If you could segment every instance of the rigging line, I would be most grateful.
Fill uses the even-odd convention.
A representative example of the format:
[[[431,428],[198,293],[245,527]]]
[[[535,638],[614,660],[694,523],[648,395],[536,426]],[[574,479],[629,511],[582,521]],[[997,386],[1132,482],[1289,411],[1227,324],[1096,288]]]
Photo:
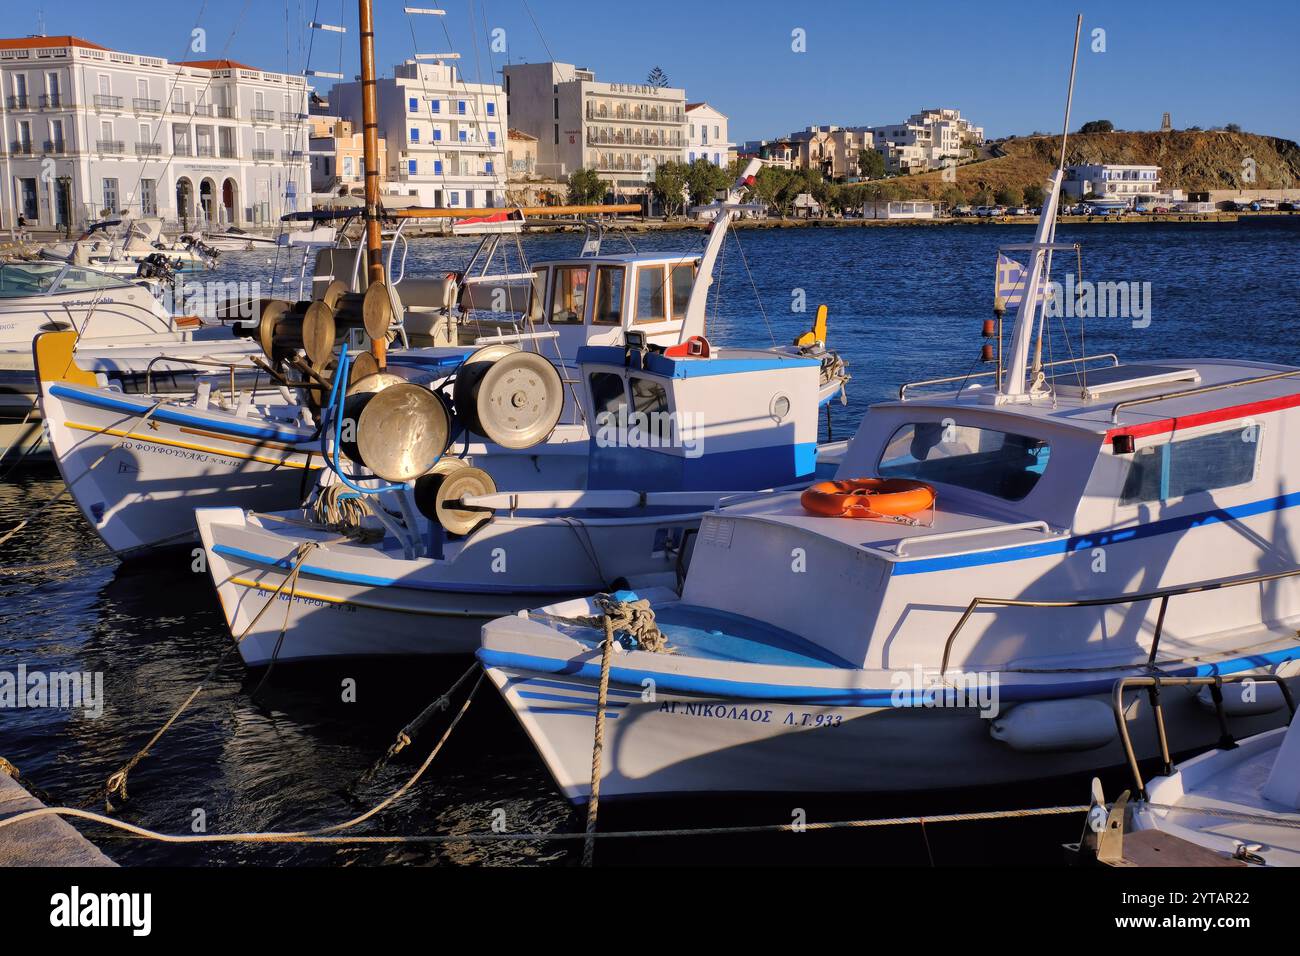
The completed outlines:
[[[230,46],[239,30],[251,4],[252,0],[244,0],[244,4],[221,51],[222,56],[217,59],[228,59]],[[205,99],[207,94],[215,79],[212,71],[208,71],[208,78],[205,84],[198,92],[198,99]],[[172,164],[175,156],[174,152],[167,157],[160,171],[165,174]],[[178,72],[170,93],[169,104],[174,103],[175,89],[179,84],[180,76]],[[134,188],[138,190],[148,163],[144,163]],[[157,142],[156,136],[162,132],[163,120],[161,116],[158,121],[158,127],[151,144]],[[134,198],[134,190],[131,197]],[[178,219],[180,211],[178,208]]]
[[[522,0],[522,4],[538,35],[539,39],[547,53],[548,58],[551,62],[555,62],[555,58],[535,17],[527,0]]]
[[[739,235],[732,228],[728,227],[732,237],[740,254],[745,271],[747,275],[762,317],[774,347],[777,345],[774,333],[763,304],[745,256]]]

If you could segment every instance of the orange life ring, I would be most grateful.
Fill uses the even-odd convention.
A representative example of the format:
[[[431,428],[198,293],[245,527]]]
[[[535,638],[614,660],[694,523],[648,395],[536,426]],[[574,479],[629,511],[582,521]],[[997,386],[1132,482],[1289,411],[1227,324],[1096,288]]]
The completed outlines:
[[[935,502],[935,490],[922,481],[900,478],[865,478],[819,482],[806,489],[801,496],[801,505],[812,514],[830,517],[865,518],[913,514],[930,508]]]

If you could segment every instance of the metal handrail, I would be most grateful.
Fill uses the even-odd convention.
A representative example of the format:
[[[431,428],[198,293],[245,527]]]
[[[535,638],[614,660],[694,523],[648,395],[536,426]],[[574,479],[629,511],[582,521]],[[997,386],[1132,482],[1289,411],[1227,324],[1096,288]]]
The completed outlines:
[[[221,368],[228,368],[230,376],[230,389],[232,397],[235,392],[235,379],[236,371],[242,369],[254,370],[260,367],[254,364],[243,364],[236,362],[194,358],[160,355],[154,357],[147,363],[145,371],[147,394],[154,395],[152,375],[154,365],[161,361]]]
[[[1037,530],[1046,535],[1052,535],[1053,531],[1047,522],[1042,520],[1032,520],[1024,522],[963,529],[949,532],[943,532],[900,539],[895,548],[895,554],[899,557],[905,557],[906,546],[910,544],[929,544],[943,540],[962,539],[990,534],[1018,531]]]
[[[1111,423],[1117,424],[1120,409],[1137,405],[1151,403],[1176,398],[1188,397],[1245,385],[1259,384],[1300,375],[1300,369],[1267,375],[1164,393],[1153,396],[1124,400],[1116,403],[1111,410]]]
[[[1291,692],[1284,679],[1275,674],[1235,674],[1182,677],[1156,676],[1139,676],[1120,678],[1113,687],[1112,699],[1117,728],[1135,784],[1135,789],[1144,801],[1149,799],[1141,773],[1139,762],[1128,731],[1128,723],[1124,711],[1124,692],[1131,688],[1147,687],[1160,748],[1163,775],[1167,776],[1174,772],[1159,693],[1162,686],[1209,686],[1220,730],[1219,749],[1231,749],[1237,746],[1227,726],[1227,719],[1223,704],[1222,685],[1226,683],[1241,683],[1248,680],[1277,683],[1294,720],[1297,707]]]
[[[946,673],[952,647],[959,633],[976,610],[982,606],[1009,607],[1069,608],[1106,606],[1156,600],[1161,602],[1148,660],[1148,666],[1154,665],[1163,626],[1168,599],[1182,594],[1199,593],[1249,584],[1260,583],[1300,575],[1300,567],[1289,570],[1245,577],[1204,582],[1115,597],[1083,599],[1064,601],[1046,601],[977,597],[972,599],[945,642],[940,673]]]
[[[987,371],[905,383],[899,387],[899,401],[906,401],[906,392],[913,388],[944,384],[978,378],[994,377],[997,373],[995,369]],[[1099,353],[1099,354],[1055,361],[1043,364],[1041,368],[1051,368],[1063,365],[1078,364],[1096,360],[1109,359],[1112,365],[1116,367],[1121,363],[1116,353]]]

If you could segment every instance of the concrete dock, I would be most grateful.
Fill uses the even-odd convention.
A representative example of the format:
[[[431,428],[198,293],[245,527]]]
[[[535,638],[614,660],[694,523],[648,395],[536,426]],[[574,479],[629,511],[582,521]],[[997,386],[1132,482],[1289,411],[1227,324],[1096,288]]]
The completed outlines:
[[[117,866],[68,822],[59,817],[47,816],[0,829],[0,867],[113,867]],[[0,766],[0,819],[45,806]]]

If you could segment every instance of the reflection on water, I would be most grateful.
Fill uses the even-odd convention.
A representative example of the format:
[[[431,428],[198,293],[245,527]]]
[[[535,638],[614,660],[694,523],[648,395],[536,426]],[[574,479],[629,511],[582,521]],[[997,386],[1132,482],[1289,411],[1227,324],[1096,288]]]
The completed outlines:
[[[229,640],[207,575],[193,572],[188,552],[126,567],[115,564],[65,497],[0,549],[0,567],[77,558],[79,568],[0,576],[0,669],[102,672],[106,699],[102,719],[56,710],[0,710],[0,752],[55,801],[81,805],[145,742],[219,659]],[[406,780],[452,716],[443,714],[391,766],[357,784],[402,726],[455,680],[467,662],[281,669],[260,689],[232,653],[174,729],[132,773],[122,818],[158,830],[186,833],[201,810],[209,832],[306,828],[348,819],[378,802]],[[723,344],[787,343],[807,327],[818,302],[830,308],[830,344],[848,358],[852,375],[849,409],[835,408],[838,436],[846,436],[869,402],[892,397],[900,381],[967,372],[978,354],[980,326],[989,309],[996,246],[1031,239],[1029,228],[976,226],[955,228],[814,229],[743,232],[740,240],[763,307],[757,307],[742,257],[731,244],[719,267],[721,294],[709,334]],[[1289,331],[1300,273],[1295,230],[1271,227],[1149,225],[1063,228],[1058,240],[1084,242],[1084,279],[1152,283],[1152,323],[1143,330],[1116,319],[1095,319],[1086,330],[1088,352],[1117,351],[1127,359],[1214,354],[1294,363]],[[512,832],[582,828],[494,691],[485,684],[457,732],[416,789],[366,827],[375,834],[488,831],[498,819]],[[608,862],[833,860],[896,864],[957,863],[992,855],[1007,861],[1056,862],[1061,842],[1078,837],[1078,820],[1061,818],[992,826],[865,833],[606,844],[599,857]],[[577,843],[510,843],[364,847],[234,846],[175,847],[107,838],[105,850],[122,863],[573,863],[581,851]],[[813,819],[969,808],[1080,802],[1084,794],[1069,788],[870,801],[747,802],[709,797],[654,807],[602,808],[602,828],[788,821],[798,805]],[[51,470],[13,474],[0,484],[0,528],[7,529],[58,494],[63,485]],[[406,272],[417,275],[461,267],[476,239],[414,241]],[[272,253],[225,254],[219,280],[264,280]],[[703,237],[696,233],[633,235],[639,250],[698,249]],[[578,236],[525,237],[530,258],[576,254]],[[1069,353],[1059,330],[1047,348],[1058,358]],[[344,682],[355,682],[356,702],[344,702]],[[297,274],[281,257],[278,277]],[[606,251],[623,251],[620,238],[609,238]]]

